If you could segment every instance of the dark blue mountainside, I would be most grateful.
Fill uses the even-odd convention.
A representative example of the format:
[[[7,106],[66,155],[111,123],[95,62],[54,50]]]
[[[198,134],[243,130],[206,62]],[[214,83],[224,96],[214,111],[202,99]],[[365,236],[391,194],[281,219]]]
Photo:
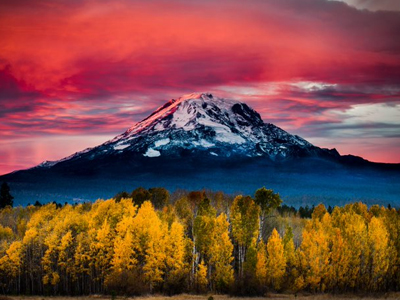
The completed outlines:
[[[0,181],[7,181],[10,185],[17,204],[54,201],[61,202],[85,201],[111,197],[121,190],[132,190],[139,186],[149,187],[162,186],[172,191],[178,188],[191,190],[204,188],[232,193],[252,194],[258,187],[265,186],[279,192],[286,203],[296,205],[320,203],[337,204],[361,200],[368,203],[400,205],[400,164],[374,164],[356,156],[342,156],[334,149],[330,150],[317,147],[298,136],[292,135],[272,124],[263,122],[259,114],[244,103],[218,98],[206,93],[186,95],[168,102],[148,117],[117,137],[96,147],[83,150],[58,161],[47,161],[33,168],[0,176]]]

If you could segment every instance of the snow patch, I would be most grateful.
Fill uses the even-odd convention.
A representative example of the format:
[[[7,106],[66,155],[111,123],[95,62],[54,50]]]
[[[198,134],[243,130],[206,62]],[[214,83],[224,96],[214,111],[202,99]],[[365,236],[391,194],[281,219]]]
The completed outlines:
[[[209,142],[203,139],[202,140],[201,138],[200,143],[201,146],[206,148],[213,147],[215,144]]]
[[[194,129],[194,126],[188,125],[188,124],[193,117],[193,114],[188,113],[186,107],[185,103],[179,107],[175,112],[173,116],[173,120],[172,124],[176,126],[176,128],[182,128],[186,131],[188,131]]]
[[[209,118],[199,119],[198,123],[203,125],[209,127],[213,128],[216,133],[216,135],[215,139],[220,142],[223,142],[233,144],[242,144],[246,142],[246,140],[240,136],[236,134],[232,133],[232,132],[228,126],[218,123],[214,121]]]
[[[170,143],[170,139],[168,138],[164,138],[166,139],[162,139],[154,142],[155,146],[156,147],[157,147],[169,144]]]
[[[48,161],[46,160],[44,161],[37,166],[38,167],[51,167],[58,163],[58,161]]]
[[[161,123],[157,123],[154,127],[155,132],[156,131],[160,131],[164,130],[164,127],[162,122],[159,122]]]
[[[245,139],[238,135],[232,133],[226,132],[218,132],[215,139],[218,141],[227,143],[232,144],[242,144],[246,142]]]
[[[129,144],[121,145],[120,143],[119,145],[115,145],[114,148],[116,150],[122,150],[130,146]]]
[[[148,148],[145,154],[143,154],[144,156],[151,157],[157,157],[161,155],[161,153],[157,150],[150,148]]]

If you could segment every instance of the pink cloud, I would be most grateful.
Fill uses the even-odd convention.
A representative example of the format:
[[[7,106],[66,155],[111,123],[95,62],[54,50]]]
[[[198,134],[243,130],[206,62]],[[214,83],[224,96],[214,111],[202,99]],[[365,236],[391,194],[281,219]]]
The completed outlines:
[[[328,113],[332,110],[346,110],[356,104],[377,103],[395,103],[399,102],[400,68],[400,12],[390,11],[371,12],[357,9],[340,2],[319,0],[223,1],[107,1],[47,1],[5,0],[0,3],[0,96],[1,111],[0,140],[11,140],[29,136],[99,134],[117,134],[141,119],[165,101],[189,92],[209,90],[221,95],[248,101],[265,119],[285,128],[305,134],[305,138],[321,135],[326,129],[322,124],[334,125],[344,121]],[[292,85],[298,82],[320,82],[333,86],[317,90],[302,89]],[[239,90],[245,87],[255,87],[259,92],[244,96]],[[273,95],[261,87],[272,83],[277,87]],[[374,159],[374,152],[370,151],[367,157]],[[387,161],[398,159],[388,155]],[[391,143],[391,149],[398,149]]]

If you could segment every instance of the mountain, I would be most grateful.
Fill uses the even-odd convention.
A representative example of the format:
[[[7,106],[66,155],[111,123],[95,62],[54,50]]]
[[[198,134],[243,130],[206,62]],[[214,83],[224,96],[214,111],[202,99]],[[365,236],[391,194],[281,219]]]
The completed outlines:
[[[304,203],[337,199],[339,191],[342,201],[358,199],[396,203],[399,194],[395,189],[400,185],[395,183],[400,169],[398,165],[375,164],[354,156],[342,156],[334,149],[324,149],[313,145],[297,135],[292,135],[271,123],[265,123],[257,112],[244,103],[216,97],[209,93],[196,93],[168,101],[149,116],[120,135],[94,148],[89,148],[57,161],[46,161],[33,168],[16,172],[0,177],[0,180],[8,181],[17,194],[16,199],[19,203],[33,202],[38,198],[45,201],[70,201],[76,199],[94,200],[98,197],[109,197],[121,190],[131,190],[138,186],[163,186],[170,189],[182,188],[191,189],[207,188],[235,192],[251,193],[257,188],[262,186],[273,187],[294,204],[300,200]],[[371,184],[386,186],[385,192],[371,192]],[[363,199],[365,193],[367,198]]]
[[[289,158],[303,156],[339,156],[335,150],[320,149],[298,136],[292,135],[272,124],[263,122],[260,115],[244,103],[215,97],[211,94],[203,93],[185,95],[177,100],[171,100],[159,108],[148,117],[135,125],[122,134],[99,146],[82,151],[58,161],[46,161],[37,167],[52,167],[59,163],[70,162],[85,159],[91,160],[129,153],[140,154],[145,157],[175,156],[175,157],[199,154],[223,157],[267,157],[274,161],[279,161]]]

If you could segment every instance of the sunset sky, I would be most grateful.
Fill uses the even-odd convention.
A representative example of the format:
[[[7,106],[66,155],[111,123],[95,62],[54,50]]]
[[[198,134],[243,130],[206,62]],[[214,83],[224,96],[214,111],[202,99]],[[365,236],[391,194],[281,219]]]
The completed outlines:
[[[355,0],[339,1],[317,0],[186,0],[176,1],[151,0],[145,1],[123,0],[70,0],[60,1],[0,0],[0,174],[33,166],[45,160],[59,159],[90,146],[95,146],[123,132],[168,100],[192,92],[207,91],[219,96],[245,101],[260,113],[265,122],[270,122],[321,147],[337,148],[340,153],[358,155],[372,161],[400,163],[400,0]]]

